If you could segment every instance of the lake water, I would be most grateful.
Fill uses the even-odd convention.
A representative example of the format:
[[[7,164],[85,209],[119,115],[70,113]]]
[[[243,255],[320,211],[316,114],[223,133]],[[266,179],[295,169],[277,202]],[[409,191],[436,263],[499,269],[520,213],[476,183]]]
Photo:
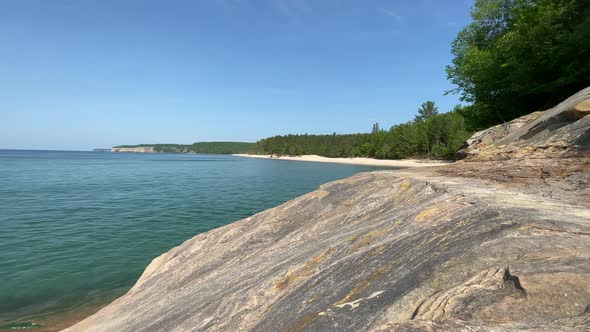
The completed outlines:
[[[161,154],[129,154],[121,153],[0,150],[0,330],[15,327],[31,327],[32,323],[51,324],[52,318],[72,312],[92,311],[126,292],[134,284],[151,260],[195,235],[246,217],[316,189],[321,184],[375,168],[343,165],[256,159],[215,155]]]

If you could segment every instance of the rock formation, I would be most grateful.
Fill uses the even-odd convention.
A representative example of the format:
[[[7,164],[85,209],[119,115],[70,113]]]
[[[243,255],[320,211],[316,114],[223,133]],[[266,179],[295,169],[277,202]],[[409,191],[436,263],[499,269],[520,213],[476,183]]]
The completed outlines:
[[[464,330],[553,330],[557,329],[586,330],[590,325],[590,206],[588,199],[590,118],[588,114],[590,87],[549,111],[531,115],[477,134],[463,152],[464,160],[445,167],[371,172],[323,185],[318,190],[238,222],[198,235],[154,260],[129,292],[87,319],[71,327],[70,331],[362,331]]]
[[[516,119],[508,123],[496,126],[474,134],[468,141],[465,148],[459,152],[459,156],[472,160],[501,160],[517,158],[521,159],[586,157],[590,151],[590,116],[590,88],[586,88],[553,108],[544,112],[536,112]]]
[[[111,152],[123,152],[142,153],[155,153],[155,147],[151,146],[138,146],[136,147],[115,147],[111,148]]]
[[[586,88],[553,108],[544,112],[536,112],[501,125],[476,133],[466,144],[466,148],[458,153],[464,160],[438,172],[449,176],[458,176],[493,180],[512,188],[516,187],[525,192],[549,197],[571,203],[581,204],[590,207],[590,113],[590,88]]]

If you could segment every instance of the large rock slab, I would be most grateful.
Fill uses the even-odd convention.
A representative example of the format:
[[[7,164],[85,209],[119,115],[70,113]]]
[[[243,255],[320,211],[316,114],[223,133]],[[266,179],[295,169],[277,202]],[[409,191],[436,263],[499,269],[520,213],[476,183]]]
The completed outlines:
[[[589,157],[590,151],[590,113],[590,87],[582,90],[556,106],[544,112],[536,112],[497,126],[476,133],[468,140],[464,149],[458,152],[458,158],[477,161],[486,160],[493,160],[547,158]]]
[[[524,192],[560,200],[570,204],[580,204],[590,208],[590,115],[590,87],[579,92],[558,105],[544,112],[536,112],[514,120],[506,124],[496,126],[477,133],[466,143],[466,148],[457,154],[464,159],[448,168],[441,168],[439,173],[448,176],[456,176],[492,180],[509,188],[517,188]]]
[[[238,222],[198,235],[154,260],[129,292],[95,314],[72,327],[67,331],[390,331],[455,330],[587,330],[590,325],[590,117],[589,87],[549,111],[533,114],[473,136],[464,152],[465,160],[447,166],[365,173],[321,186],[318,190]]]
[[[73,327],[69,331],[279,331],[369,331],[472,327],[535,328],[562,326],[581,328],[588,325],[590,296],[590,214],[588,209],[495,188],[489,184],[458,178],[434,177],[427,172],[396,171],[367,173],[324,185],[319,190],[241,221],[197,236],[153,261],[129,293]]]

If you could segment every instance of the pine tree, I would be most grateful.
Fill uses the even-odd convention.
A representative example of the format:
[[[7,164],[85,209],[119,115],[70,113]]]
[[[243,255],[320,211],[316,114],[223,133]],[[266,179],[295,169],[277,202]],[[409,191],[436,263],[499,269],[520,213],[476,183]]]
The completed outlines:
[[[433,101],[426,101],[426,102],[422,104],[420,108],[418,110],[418,115],[415,116],[415,120],[418,121],[425,120],[430,118],[438,114],[438,108]]]
[[[372,129],[371,133],[374,134],[375,134],[379,133],[380,129],[380,128],[378,123],[374,123]]]

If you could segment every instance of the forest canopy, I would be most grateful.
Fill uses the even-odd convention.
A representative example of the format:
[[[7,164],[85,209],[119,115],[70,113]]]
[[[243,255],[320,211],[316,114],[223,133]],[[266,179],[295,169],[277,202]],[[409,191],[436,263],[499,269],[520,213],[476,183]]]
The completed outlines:
[[[459,33],[452,45],[453,62],[447,69],[448,78],[458,87],[451,92],[459,93],[462,100],[470,104],[461,111],[470,129],[481,129],[510,120],[528,113],[548,109],[590,84],[590,1],[584,0],[477,0],[472,10],[472,22]]]
[[[434,112],[420,112],[414,121],[394,126],[387,130],[379,129],[379,124],[374,124],[370,134],[318,135],[296,135],[276,136],[260,140],[256,145],[255,153],[263,154],[296,155],[313,154],[328,157],[365,157],[381,159],[397,159],[413,157],[422,158],[436,158],[453,159],[456,152],[473,132],[466,131],[463,117],[459,113],[460,106],[448,113],[438,114]],[[434,103],[430,106],[435,107]]]

